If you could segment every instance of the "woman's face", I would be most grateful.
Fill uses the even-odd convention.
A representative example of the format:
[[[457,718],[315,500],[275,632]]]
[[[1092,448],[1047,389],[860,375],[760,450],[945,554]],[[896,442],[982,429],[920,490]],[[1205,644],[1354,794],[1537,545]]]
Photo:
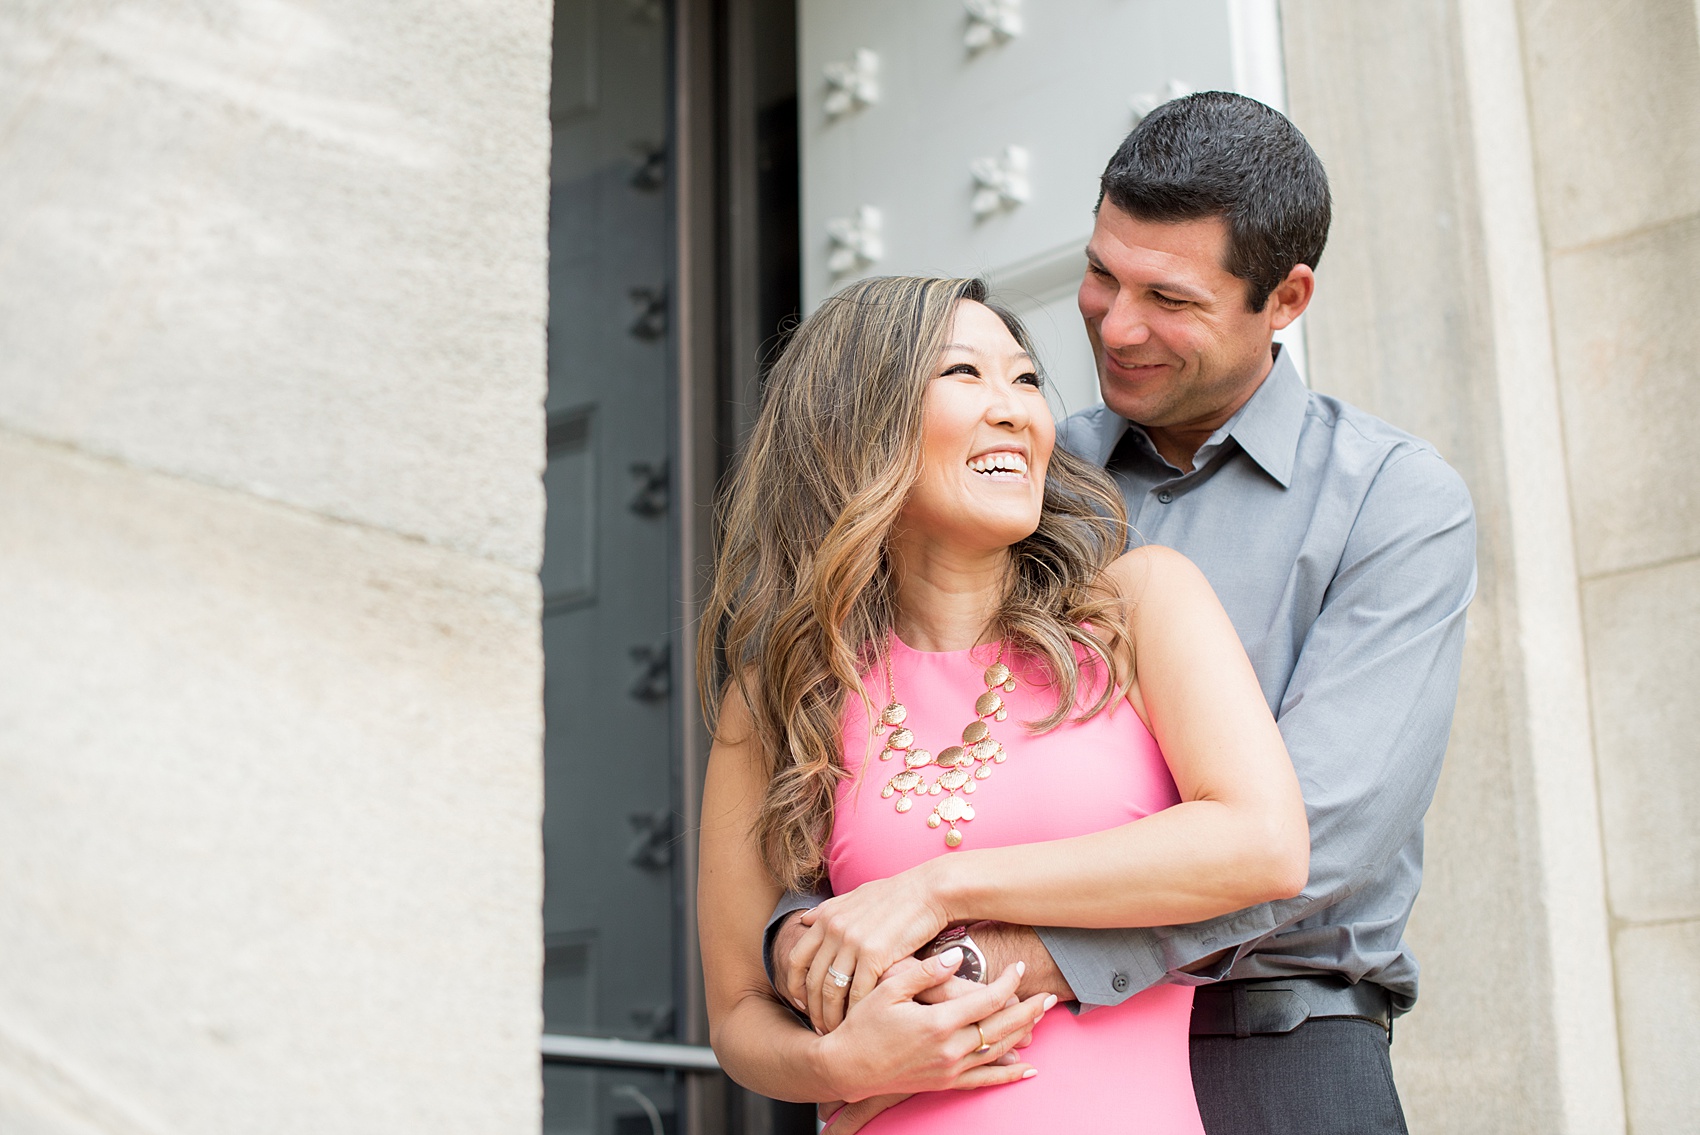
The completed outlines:
[[[966,300],[959,302],[950,337],[925,391],[922,430],[923,463],[920,477],[905,504],[898,526],[909,536],[944,543],[966,552],[1007,547],[1031,535],[1040,521],[1046,469],[1055,444],[1055,427],[1034,363],[999,317],[983,304]]]

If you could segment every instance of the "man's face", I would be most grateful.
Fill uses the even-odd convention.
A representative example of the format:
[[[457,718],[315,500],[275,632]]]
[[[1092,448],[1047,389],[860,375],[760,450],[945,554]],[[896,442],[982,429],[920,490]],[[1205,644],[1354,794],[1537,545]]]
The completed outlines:
[[[1271,335],[1293,318],[1283,303],[1273,299],[1260,313],[1246,310],[1247,283],[1226,270],[1227,223],[1218,217],[1178,222],[1141,221],[1128,215],[1106,198],[1101,204],[1087,252],[1089,264],[1077,297],[1097,362],[1102,396],[1111,410],[1141,425],[1162,429],[1213,428],[1247,399],[1271,367]]]

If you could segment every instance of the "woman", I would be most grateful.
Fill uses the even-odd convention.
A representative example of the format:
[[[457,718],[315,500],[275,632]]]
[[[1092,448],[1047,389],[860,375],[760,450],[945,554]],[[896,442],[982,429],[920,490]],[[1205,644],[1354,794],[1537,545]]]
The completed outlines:
[[[981,921],[1097,927],[1182,924],[1298,893],[1308,866],[1308,833],[1295,775],[1239,641],[1206,582],[1184,557],[1152,547],[1120,555],[1127,524],[1118,492],[1103,474],[1058,449],[1040,378],[1018,322],[989,308],[979,281],[885,278],[846,287],[800,326],[770,375],[766,402],[728,496],[723,544],[702,640],[705,702],[716,731],[703,804],[698,905],[713,1046],[733,1079],[770,1097],[815,1101],[917,1093],[874,1118],[868,1132],[1038,1131],[1079,1119],[1156,1132],[1200,1132],[1186,1051],[1190,990],[1166,984],[1085,1016],[1047,1012],[1055,998],[1017,1000],[1018,966],[938,1005],[922,1002],[955,971],[959,949],[922,962],[910,956],[947,927]],[[803,1027],[774,997],[760,957],[762,927],[780,892],[824,880],[836,895],[810,916],[811,998],[837,1000],[815,1016],[839,1023],[823,1035]]]

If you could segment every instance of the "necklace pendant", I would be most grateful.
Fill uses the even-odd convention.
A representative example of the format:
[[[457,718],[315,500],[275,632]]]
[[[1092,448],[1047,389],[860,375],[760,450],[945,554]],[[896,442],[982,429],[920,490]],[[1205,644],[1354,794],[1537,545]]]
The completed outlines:
[[[1016,683],[1013,678],[1011,678],[1002,683],[1002,687],[1005,692],[1014,692],[1016,688]]]
[[[911,769],[917,769],[932,763],[932,756],[930,752],[924,749],[917,748],[905,752],[904,757],[906,766]]]
[[[976,720],[967,725],[962,732],[962,739],[965,744],[973,745],[985,739],[989,734],[989,728],[984,721]]]
[[[1011,679],[1011,673],[1008,667],[1000,662],[998,662],[987,668],[984,674],[985,685],[989,688],[1005,684]]]
[[[907,795],[903,795],[897,802],[895,809],[899,814],[908,812],[912,806],[912,799]]]
[[[945,843],[947,847],[953,849],[960,846],[963,838],[962,833],[953,827],[945,836]]]
[[[993,690],[989,690],[976,699],[975,708],[977,716],[982,718],[993,715],[1003,710],[1003,702],[1001,696]]]
[[[888,749],[896,751],[908,750],[914,744],[914,736],[911,730],[904,728],[897,728],[887,737],[886,744]]]
[[[881,720],[884,725],[892,727],[901,726],[907,717],[907,709],[902,703],[893,701],[882,711]]]

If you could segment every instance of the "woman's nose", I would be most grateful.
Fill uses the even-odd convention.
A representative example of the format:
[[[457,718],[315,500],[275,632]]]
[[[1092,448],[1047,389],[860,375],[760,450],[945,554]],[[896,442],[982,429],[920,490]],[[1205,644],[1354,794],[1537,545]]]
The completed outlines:
[[[999,384],[993,390],[987,408],[987,419],[994,424],[1003,425],[1018,429],[1023,428],[1029,423],[1030,412],[1024,401],[1012,389]]]

